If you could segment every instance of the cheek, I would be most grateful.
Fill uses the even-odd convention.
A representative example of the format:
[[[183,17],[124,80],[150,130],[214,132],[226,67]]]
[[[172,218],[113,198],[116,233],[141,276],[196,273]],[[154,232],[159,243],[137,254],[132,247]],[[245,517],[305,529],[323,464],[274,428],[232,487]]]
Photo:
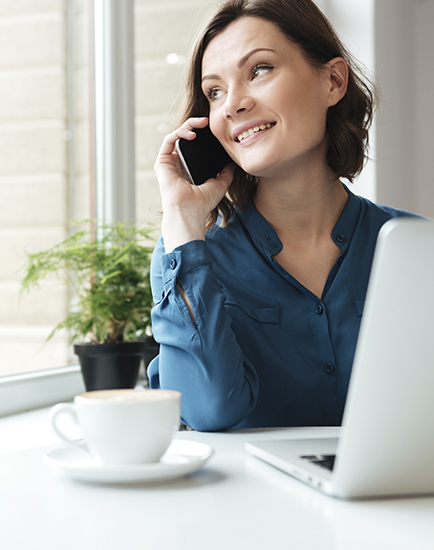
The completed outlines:
[[[223,121],[218,118],[215,114],[211,113],[210,112],[209,119],[209,125],[212,133],[216,136],[219,141],[222,141],[224,137],[224,126]]]

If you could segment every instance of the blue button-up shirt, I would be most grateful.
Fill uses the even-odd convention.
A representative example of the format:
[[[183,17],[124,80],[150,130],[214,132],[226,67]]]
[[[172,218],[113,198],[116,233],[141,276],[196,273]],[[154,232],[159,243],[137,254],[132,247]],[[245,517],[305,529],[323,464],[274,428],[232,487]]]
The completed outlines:
[[[283,248],[277,234],[251,202],[245,212],[238,211],[227,226],[214,228],[207,234],[206,241],[191,241],[166,255],[162,240],[155,248],[152,265],[152,282],[155,305],[152,312],[154,337],[161,344],[159,356],[151,363],[148,372],[151,388],[176,389],[182,393],[182,415],[184,423],[197,430],[283,426],[340,425],[344,407],[377,235],[382,225],[391,218],[410,214],[399,210],[377,205],[348,191],[349,199],[331,235],[341,252],[329,275],[320,299],[301,284],[272,257]],[[176,284],[184,289],[192,305],[195,319],[191,316]]]

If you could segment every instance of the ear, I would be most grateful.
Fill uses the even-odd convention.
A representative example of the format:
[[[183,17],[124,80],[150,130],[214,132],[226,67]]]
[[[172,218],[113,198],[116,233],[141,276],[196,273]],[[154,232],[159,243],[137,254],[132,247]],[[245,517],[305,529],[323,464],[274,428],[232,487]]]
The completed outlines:
[[[348,68],[347,64],[343,58],[337,57],[329,61],[326,65],[326,70],[328,86],[329,100],[329,107],[337,104],[344,96],[347,90],[348,82]]]

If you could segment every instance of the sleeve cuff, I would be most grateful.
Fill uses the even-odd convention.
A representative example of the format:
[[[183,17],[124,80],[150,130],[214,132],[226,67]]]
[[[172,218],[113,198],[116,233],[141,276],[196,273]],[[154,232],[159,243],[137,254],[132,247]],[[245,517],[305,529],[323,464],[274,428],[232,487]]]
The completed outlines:
[[[169,283],[173,279],[177,280],[189,271],[202,266],[210,266],[212,262],[210,253],[204,240],[195,240],[182,245],[178,247],[171,252],[162,256],[161,263],[163,279],[165,284]]]

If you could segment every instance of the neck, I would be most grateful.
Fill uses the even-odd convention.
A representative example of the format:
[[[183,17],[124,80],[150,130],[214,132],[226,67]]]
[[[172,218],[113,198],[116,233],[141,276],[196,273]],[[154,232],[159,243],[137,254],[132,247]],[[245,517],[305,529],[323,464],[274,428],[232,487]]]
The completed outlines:
[[[329,170],[325,169],[320,173],[312,173],[305,177],[292,178],[291,181],[287,178],[259,179],[257,190],[254,202],[256,207],[263,217],[272,225],[282,242],[290,243],[291,241],[304,242],[318,241],[325,237],[329,238],[332,230],[338,219],[348,199],[347,193],[339,180],[330,174]]]

